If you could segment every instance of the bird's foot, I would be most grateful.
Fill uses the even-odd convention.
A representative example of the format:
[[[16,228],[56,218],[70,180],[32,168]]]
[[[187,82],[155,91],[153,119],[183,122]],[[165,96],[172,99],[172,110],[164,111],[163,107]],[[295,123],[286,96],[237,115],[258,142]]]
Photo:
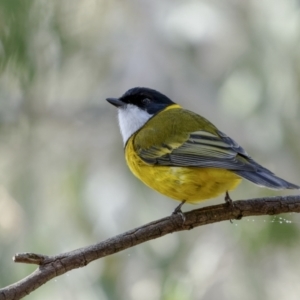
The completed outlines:
[[[236,207],[233,201],[230,197],[228,191],[226,191],[225,197],[225,201],[228,206],[232,209]],[[241,220],[243,217],[243,215],[241,211],[240,214],[234,219],[239,220]],[[231,219],[230,218],[230,222],[233,223]]]
[[[175,209],[172,214],[173,215],[180,215],[182,219],[184,225],[186,218],[181,210],[181,208],[184,204],[186,201],[187,200],[183,200]]]
[[[225,200],[226,203],[228,207],[233,208],[234,208],[234,204],[230,196],[229,195],[228,191],[226,191],[224,200]],[[230,223],[233,223],[231,219],[230,218]]]
[[[234,205],[233,201],[230,196],[228,192],[229,191],[226,191],[225,198],[224,199],[227,205],[231,207],[234,207]]]

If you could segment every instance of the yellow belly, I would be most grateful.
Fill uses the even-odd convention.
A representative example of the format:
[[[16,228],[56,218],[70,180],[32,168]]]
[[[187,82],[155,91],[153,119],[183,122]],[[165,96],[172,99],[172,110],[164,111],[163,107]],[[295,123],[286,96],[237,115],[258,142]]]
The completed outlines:
[[[241,182],[241,178],[232,172],[224,169],[210,168],[184,167],[174,167],[150,165],[147,164],[143,161],[135,154],[131,143],[129,143],[126,148],[125,156],[128,165],[133,174],[148,186],[153,189],[169,197],[180,201],[185,200],[189,203],[196,203],[208,199],[213,198],[225,192],[233,189]]]

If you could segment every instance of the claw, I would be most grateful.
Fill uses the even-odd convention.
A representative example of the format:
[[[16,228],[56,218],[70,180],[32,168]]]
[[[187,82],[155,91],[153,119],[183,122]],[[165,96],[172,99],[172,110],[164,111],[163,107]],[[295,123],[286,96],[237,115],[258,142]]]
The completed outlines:
[[[183,223],[184,224],[186,220],[186,218],[183,213],[182,214],[181,208],[184,204],[186,201],[187,200],[183,200],[175,209],[172,214],[173,215],[180,215],[182,219]]]
[[[225,195],[225,199],[224,199],[227,205],[232,208],[234,207],[234,204],[230,196],[229,195],[228,191],[226,191]],[[231,219],[230,218],[230,223],[233,223]]]
[[[229,195],[228,191],[226,191],[225,197],[224,201],[225,199],[225,201],[228,205],[229,206],[234,207],[234,204],[230,196]]]

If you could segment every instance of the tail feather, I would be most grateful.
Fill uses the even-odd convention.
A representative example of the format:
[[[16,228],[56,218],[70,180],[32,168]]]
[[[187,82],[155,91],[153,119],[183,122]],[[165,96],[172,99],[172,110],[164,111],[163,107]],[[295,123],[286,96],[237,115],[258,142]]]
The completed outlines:
[[[260,170],[255,171],[257,172],[245,171],[234,171],[236,174],[258,185],[266,187],[273,189],[300,189],[300,186],[294,184],[286,181],[276,176],[268,170],[266,171],[262,169]]]

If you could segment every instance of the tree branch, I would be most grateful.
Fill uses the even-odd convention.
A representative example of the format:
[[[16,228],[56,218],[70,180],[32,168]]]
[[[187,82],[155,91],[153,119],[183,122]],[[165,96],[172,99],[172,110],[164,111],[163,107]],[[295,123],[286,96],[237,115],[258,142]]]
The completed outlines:
[[[13,258],[15,262],[35,264],[40,265],[33,273],[20,281],[4,288],[0,290],[0,300],[16,300],[24,297],[51,279],[74,269],[85,266],[95,260],[118,252],[142,243],[174,232],[193,229],[195,227],[227,220],[240,219],[247,216],[270,215],[292,212],[300,212],[300,195],[295,196],[262,198],[238,201],[233,202],[233,206],[226,204],[215,205],[194,210],[187,212],[182,215],[178,214],[167,217],[147,224],[96,244],[54,256],[48,256],[31,253],[16,254]]]

